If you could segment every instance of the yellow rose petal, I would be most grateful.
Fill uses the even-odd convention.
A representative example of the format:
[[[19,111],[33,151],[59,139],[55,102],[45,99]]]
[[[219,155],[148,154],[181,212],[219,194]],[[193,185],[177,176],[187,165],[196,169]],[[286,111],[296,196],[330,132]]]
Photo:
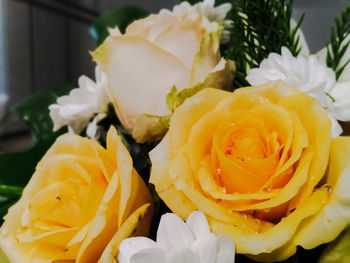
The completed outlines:
[[[236,252],[239,253],[257,255],[255,258],[259,259],[258,254],[265,253],[270,253],[287,243],[293,236],[297,230],[300,223],[305,219],[319,212],[327,200],[328,198],[328,193],[324,190],[319,190],[312,194],[312,195],[308,200],[292,213],[288,216],[282,219],[280,223],[269,229],[261,233],[257,232],[252,232],[249,234],[232,225],[223,223],[212,218],[211,216],[208,220],[212,231],[216,234],[228,234],[235,240]],[[286,258],[292,255],[293,253],[286,256]],[[294,246],[294,253],[297,247]],[[267,255],[262,256],[266,257]]]
[[[350,166],[349,162],[350,154],[350,137],[337,137],[332,140],[330,155],[329,169],[326,176],[327,179],[325,183],[328,184],[330,191],[330,197],[322,210],[318,214],[304,222],[301,228],[295,237],[295,243],[302,246],[307,249],[313,248],[321,244],[330,242],[336,238],[345,227],[349,224],[350,216],[350,191]]]
[[[144,204],[144,205],[135,210],[127,219],[116,234],[114,236],[106,247],[101,257],[97,263],[112,263],[117,262],[116,260],[118,253],[120,243],[125,239],[134,235],[140,235],[144,234],[144,229],[141,225],[141,218],[145,217],[146,213],[150,213],[146,210],[151,209],[150,204]]]
[[[58,138],[37,166],[36,171],[25,188],[22,197],[14,206],[10,208],[3,224],[0,229],[0,247],[13,263],[34,262],[97,262],[105,248],[113,237],[123,228],[123,224],[133,212],[147,203],[147,207],[151,202],[151,196],[145,184],[132,165],[132,160],[115,129],[111,128],[107,136],[107,150],[94,141],[71,134],[66,134]],[[138,233],[147,235],[151,221],[153,208],[150,207],[145,215],[138,222]]]

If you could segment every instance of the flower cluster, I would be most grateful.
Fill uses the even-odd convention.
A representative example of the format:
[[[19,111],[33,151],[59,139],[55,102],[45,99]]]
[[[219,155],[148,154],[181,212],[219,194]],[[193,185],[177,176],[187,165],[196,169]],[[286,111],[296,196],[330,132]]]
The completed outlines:
[[[301,55],[294,57],[286,47],[282,47],[281,54],[271,53],[267,59],[263,60],[259,67],[251,69],[248,74],[247,79],[251,85],[258,85],[280,79],[306,93],[311,97],[317,100],[323,107],[327,109],[330,118],[332,122],[332,136],[337,137],[342,133],[342,129],[336,120],[345,121],[350,121],[350,88],[350,78],[345,73],[340,81],[336,81],[335,72],[326,66],[326,61],[314,55],[307,56]]]
[[[78,87],[49,107],[55,130],[67,125],[70,132],[59,137],[38,164],[19,201],[10,208],[0,229],[0,247],[12,263],[57,262],[141,263],[158,262],[235,263],[235,253],[243,254],[252,259],[264,262],[282,261],[296,253],[298,245],[308,250],[332,241],[350,224],[350,174],[349,169],[350,137],[340,136],[342,129],[338,121],[350,121],[350,48],[342,52],[343,76],[326,66],[325,51],[311,56],[302,32],[296,27],[287,36],[296,36],[300,44],[301,52],[281,46],[281,54],[271,53],[254,62],[259,68],[250,68],[244,74],[239,58],[236,63],[221,55],[220,50],[231,43],[241,41],[243,46],[255,37],[256,32],[245,32],[241,39],[230,39],[229,31],[234,34],[233,21],[228,21],[226,17],[232,6],[228,3],[216,6],[214,0],[206,0],[194,5],[184,2],[174,7],[132,22],[122,34],[118,27],[109,30],[109,37],[91,54],[96,63],[96,82],[82,75]],[[233,88],[235,74],[253,86]],[[238,16],[247,22],[251,14],[235,6]],[[136,165],[141,154],[148,156],[145,165]],[[150,231],[156,240],[147,238]],[[144,147],[151,147],[152,151],[146,153]],[[88,138],[78,136],[84,131]],[[288,18],[285,24],[295,23]],[[160,217],[158,231],[156,224]]]

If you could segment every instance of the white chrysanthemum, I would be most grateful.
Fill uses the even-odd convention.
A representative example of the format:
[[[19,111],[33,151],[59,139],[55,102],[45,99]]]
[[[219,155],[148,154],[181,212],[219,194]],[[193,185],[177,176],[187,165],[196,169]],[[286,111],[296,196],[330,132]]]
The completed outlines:
[[[330,118],[332,122],[332,137],[338,136],[343,132],[337,120],[346,121],[350,120],[350,94],[349,90],[350,86],[350,82],[342,83],[337,83],[335,74],[333,70],[329,68],[314,55],[307,57],[300,55],[295,58],[286,47],[283,47],[280,55],[276,53],[271,53],[268,58],[262,61],[259,67],[251,69],[246,79],[252,85],[260,85],[271,81],[282,80],[306,93],[311,97],[319,101],[322,106],[328,110]]]
[[[183,2],[178,5],[174,6],[172,11],[166,9],[162,9],[159,13],[170,13],[176,16],[181,16],[186,15],[188,19],[195,20],[201,16],[207,19],[202,21],[205,26],[203,27],[207,28],[208,32],[216,32],[219,22],[223,25],[225,29],[231,28],[232,21],[228,20],[225,20],[227,13],[232,9],[232,5],[228,3],[223,4],[215,7],[215,0],[205,0],[194,5],[187,2]],[[226,43],[229,39],[229,30],[224,30],[221,37],[221,42]]]
[[[108,86],[106,74],[100,70],[98,66],[95,67],[96,82],[85,76],[81,76],[78,81],[79,85],[79,88],[73,89],[69,95],[59,97],[56,104],[49,105],[50,115],[54,123],[54,132],[67,124],[71,132],[79,133],[89,124],[91,119],[96,115],[100,113],[104,113],[107,109],[108,104],[110,100],[108,95],[107,84]],[[91,132],[98,130],[95,128],[90,128],[89,136],[96,137],[96,135]],[[101,115],[99,115],[98,120],[101,120]]]
[[[215,235],[211,232],[205,215],[199,211],[195,211],[190,215],[185,223],[175,214],[169,213],[162,216],[157,233],[157,242],[144,237],[135,237],[129,238],[123,241],[119,248],[118,263],[137,263],[160,262],[165,263],[180,262],[203,263],[234,263],[234,244],[230,236],[222,235]]]

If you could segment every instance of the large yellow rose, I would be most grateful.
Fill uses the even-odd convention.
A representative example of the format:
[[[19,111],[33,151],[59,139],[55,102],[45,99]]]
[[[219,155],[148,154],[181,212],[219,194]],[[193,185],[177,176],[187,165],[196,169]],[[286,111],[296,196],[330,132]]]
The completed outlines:
[[[150,115],[165,116],[171,114],[166,103],[166,96],[174,85],[179,91],[190,88],[198,84],[209,83],[216,88],[224,89],[231,86],[232,80],[231,70],[233,67],[232,63],[226,63],[225,59],[220,56],[220,38],[223,29],[219,21],[211,21],[210,18],[219,18],[223,20],[230,8],[228,4],[217,7],[209,6],[203,9],[213,10],[214,15],[208,16],[197,6],[191,6],[187,3],[183,3],[178,7],[174,7],[175,12],[164,11],[134,22],[127,27],[125,34],[121,34],[118,29],[114,29],[104,43],[92,54],[94,59],[107,75],[109,83],[108,87],[111,98],[119,118],[124,126],[138,142],[148,141],[158,134],[160,127],[156,127],[152,118],[145,120]],[[219,9],[220,15],[215,15],[215,9]],[[213,6],[215,1],[210,1]]]
[[[159,145],[150,154],[153,166],[150,180],[155,186],[158,193],[172,211],[185,219],[193,211],[199,209],[206,214],[212,231],[217,234],[228,234],[233,238],[238,252],[262,261],[273,261],[285,259],[295,253],[297,244],[309,249],[322,243],[332,241],[350,221],[350,212],[344,195],[348,196],[343,188],[339,188],[339,178],[350,179],[349,173],[342,177],[340,176],[347,164],[344,157],[338,162],[338,156],[349,152],[350,140],[346,138],[336,144],[336,150],[332,150],[332,156],[337,168],[330,166],[328,175],[324,177],[328,162],[331,142],[331,124],[326,111],[312,98],[283,82],[279,81],[256,87],[241,88],[232,93],[215,89],[206,89],[189,99],[175,111],[171,121],[169,132]]]
[[[71,134],[61,135],[39,163],[34,174],[26,187],[20,200],[10,209],[0,230],[0,246],[12,263],[53,262],[97,262],[103,253],[100,263],[112,263],[119,243],[132,234],[148,234],[152,213],[150,194],[145,184],[132,165],[132,160],[115,129],[111,128],[107,137],[107,149],[102,148],[97,142]],[[113,250],[109,247],[112,242]]]

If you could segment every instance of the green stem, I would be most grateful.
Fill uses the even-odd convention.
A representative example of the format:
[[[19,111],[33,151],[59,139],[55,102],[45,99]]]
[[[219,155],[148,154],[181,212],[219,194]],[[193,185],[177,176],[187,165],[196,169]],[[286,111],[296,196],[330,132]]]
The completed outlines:
[[[14,186],[4,185],[0,184],[0,193],[5,194],[10,194],[20,196],[22,195],[23,188],[22,187],[18,187]]]

